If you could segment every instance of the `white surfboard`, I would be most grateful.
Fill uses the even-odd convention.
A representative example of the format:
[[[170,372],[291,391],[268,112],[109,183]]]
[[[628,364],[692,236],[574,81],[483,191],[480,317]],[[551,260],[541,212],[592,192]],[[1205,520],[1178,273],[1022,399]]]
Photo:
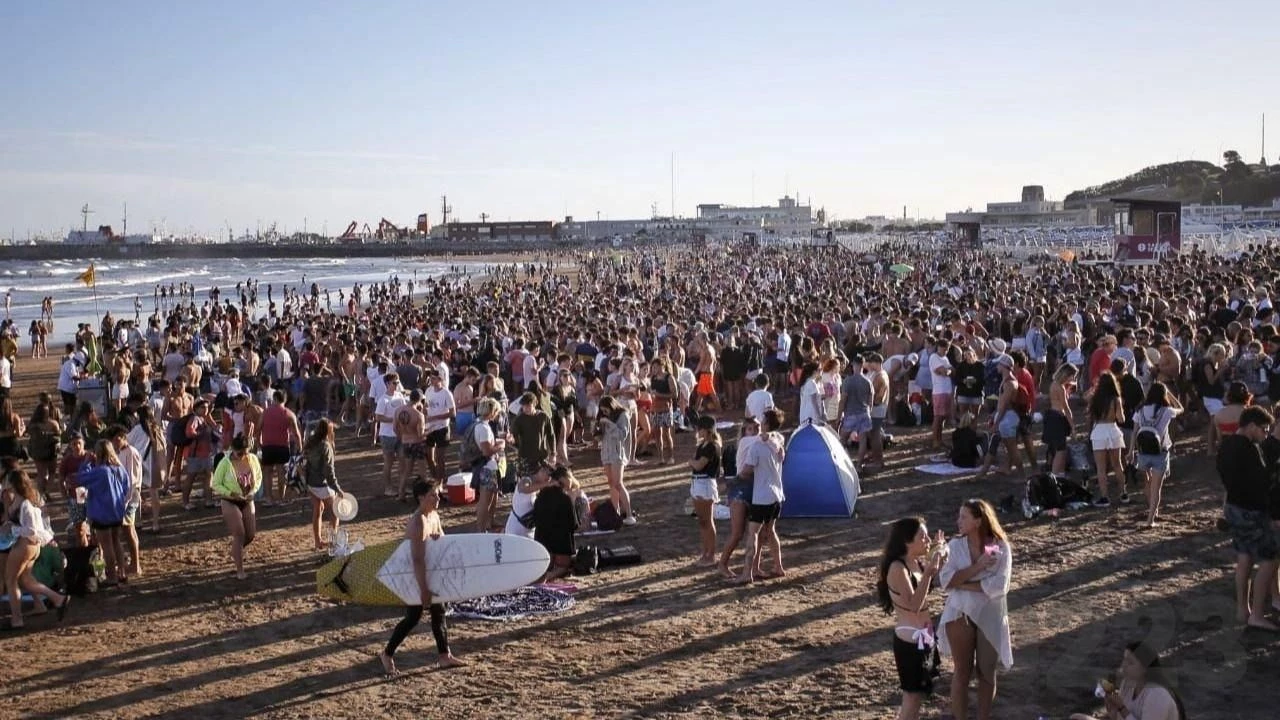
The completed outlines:
[[[528,538],[502,534],[458,534],[427,541],[428,586],[432,594],[431,602],[453,602],[481,597],[515,589],[536,581],[548,570],[550,556],[542,545]],[[317,573],[318,592],[328,597],[355,603],[381,605],[392,604],[421,605],[409,541],[399,540],[372,546],[326,564]]]

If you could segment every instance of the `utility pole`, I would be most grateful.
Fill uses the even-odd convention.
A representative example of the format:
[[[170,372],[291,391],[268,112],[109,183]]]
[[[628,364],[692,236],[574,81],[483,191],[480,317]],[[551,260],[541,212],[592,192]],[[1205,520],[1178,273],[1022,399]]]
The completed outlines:
[[[127,235],[127,202],[123,204],[122,231],[122,235]]]
[[[441,199],[442,201],[442,224],[447,225],[449,213],[452,212],[452,208],[447,201],[447,195],[442,195]]]
[[[490,216],[486,213],[482,212],[480,215],[481,223],[485,223]]]

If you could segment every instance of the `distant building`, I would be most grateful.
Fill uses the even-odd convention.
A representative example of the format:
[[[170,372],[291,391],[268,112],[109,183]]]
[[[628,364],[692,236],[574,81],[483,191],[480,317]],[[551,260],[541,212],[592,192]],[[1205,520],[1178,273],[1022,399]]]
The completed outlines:
[[[978,223],[983,226],[1029,226],[1033,227],[1054,226],[1068,227],[1098,225],[1100,220],[1098,207],[1094,206],[1068,210],[1062,201],[1045,201],[1043,186],[1024,186],[1021,202],[1004,202],[988,203],[985,212],[966,211],[946,214],[946,222],[950,224],[967,223]]]
[[[70,231],[64,240],[65,244],[76,245],[95,245],[116,244],[135,245],[152,244],[158,241],[157,236],[150,234],[115,235],[110,225],[104,225],[93,231]]]
[[[555,238],[555,227],[551,221],[517,221],[515,222],[450,222],[445,227],[445,238],[451,241],[473,242],[484,241],[517,242],[545,242]]]

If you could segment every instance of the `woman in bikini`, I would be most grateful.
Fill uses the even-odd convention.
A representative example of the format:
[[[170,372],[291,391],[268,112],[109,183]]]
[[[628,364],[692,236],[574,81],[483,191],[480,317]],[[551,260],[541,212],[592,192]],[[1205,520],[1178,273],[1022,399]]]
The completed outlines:
[[[893,653],[903,697],[898,720],[914,720],[919,717],[922,704],[932,691],[939,663],[931,616],[927,608],[931,585],[945,557],[945,540],[940,530],[932,549],[924,517],[909,517],[897,520],[891,526],[880,561],[877,588],[878,602],[885,614],[894,616],[896,625],[893,640]]]
[[[1212,415],[1209,429],[1210,439],[1207,452],[1211,457],[1216,456],[1218,445],[1224,437],[1234,434],[1239,429],[1239,418],[1244,409],[1252,404],[1253,398],[1244,382],[1234,381],[1228,387],[1224,396],[1224,403]]]
[[[220,499],[221,513],[231,538],[230,553],[235,566],[236,578],[242,580],[248,577],[243,569],[243,558],[244,548],[251,543],[256,534],[256,511],[253,499],[262,483],[262,470],[257,456],[247,452],[247,442],[242,435],[237,435],[231,442],[230,453],[225,456],[214,470],[211,485],[212,493]]]

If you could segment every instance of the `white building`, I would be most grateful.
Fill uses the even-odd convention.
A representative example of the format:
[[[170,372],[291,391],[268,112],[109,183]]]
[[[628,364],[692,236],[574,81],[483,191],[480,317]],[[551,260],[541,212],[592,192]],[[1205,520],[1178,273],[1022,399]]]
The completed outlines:
[[[979,223],[984,226],[1002,226],[1037,227],[1056,226],[1065,227],[1098,225],[1099,221],[1097,209],[1093,207],[1066,209],[1062,201],[1045,201],[1042,186],[1025,186],[1022,191],[1022,200],[1018,202],[1004,202],[988,203],[985,212],[966,211],[946,214],[946,223]]]
[[[140,234],[118,235],[114,234],[110,226],[100,226],[96,231],[71,231],[64,240],[65,244],[78,245],[104,245],[109,243],[116,244],[135,245],[152,244],[158,242],[157,236],[150,234]]]

